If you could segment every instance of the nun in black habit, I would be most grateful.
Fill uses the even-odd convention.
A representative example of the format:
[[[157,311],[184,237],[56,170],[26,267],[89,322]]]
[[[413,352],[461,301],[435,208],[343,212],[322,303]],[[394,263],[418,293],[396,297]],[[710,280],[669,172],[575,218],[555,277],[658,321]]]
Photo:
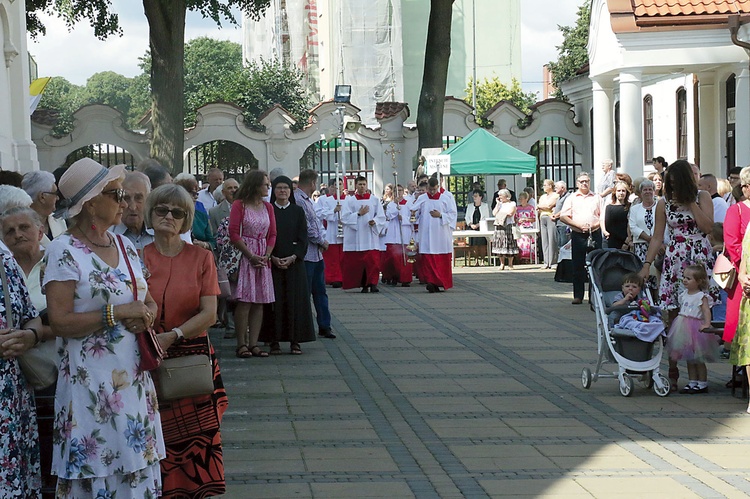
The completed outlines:
[[[292,189],[292,180],[285,176],[280,176],[275,178],[272,184],[271,200],[276,218],[277,238],[271,257],[272,272],[276,301],[266,306],[259,340],[270,344],[270,355],[281,355],[280,342],[290,342],[291,353],[296,355],[303,354],[299,343],[315,341],[315,330],[304,258],[307,250],[307,225],[304,210],[296,204]]]

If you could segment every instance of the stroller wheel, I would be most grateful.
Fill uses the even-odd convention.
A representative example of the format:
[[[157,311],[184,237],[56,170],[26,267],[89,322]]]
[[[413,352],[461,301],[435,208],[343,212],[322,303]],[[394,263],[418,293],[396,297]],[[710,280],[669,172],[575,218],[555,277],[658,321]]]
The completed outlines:
[[[589,368],[583,368],[581,375],[581,382],[584,389],[589,389],[592,383],[592,374]]]
[[[622,380],[619,385],[620,392],[622,396],[627,397],[632,394],[634,388],[634,384],[633,379],[626,375],[624,375]]]
[[[664,397],[668,396],[670,392],[671,384],[668,378],[661,374],[658,374],[659,381],[654,384],[654,390],[657,395],[661,397]]]

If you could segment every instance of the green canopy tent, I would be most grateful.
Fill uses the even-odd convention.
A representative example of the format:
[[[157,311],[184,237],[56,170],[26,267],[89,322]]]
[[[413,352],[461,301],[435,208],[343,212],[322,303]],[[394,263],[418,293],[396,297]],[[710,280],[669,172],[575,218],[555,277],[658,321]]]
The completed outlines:
[[[457,143],[440,153],[442,155],[450,155],[450,169],[451,175],[502,175],[535,174],[537,166],[536,158],[524,153],[509,145],[482,128],[478,128],[472,131]]]

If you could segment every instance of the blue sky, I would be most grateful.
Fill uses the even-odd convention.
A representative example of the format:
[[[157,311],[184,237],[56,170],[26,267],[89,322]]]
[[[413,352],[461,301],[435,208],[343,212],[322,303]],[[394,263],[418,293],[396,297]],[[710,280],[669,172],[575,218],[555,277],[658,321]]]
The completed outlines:
[[[148,27],[141,2],[133,0],[112,0],[113,10],[119,14],[124,35],[102,42],[95,39],[91,28],[87,25],[80,25],[70,32],[58,18],[43,17],[47,30],[47,36],[29,42],[29,50],[37,62],[40,76],[62,76],[76,84],[83,84],[94,73],[111,70],[130,77],[139,73],[138,60],[148,48]],[[522,81],[525,91],[541,91],[542,65],[556,58],[556,47],[562,39],[557,28],[557,24],[568,25],[574,24],[577,7],[586,0],[521,0],[522,72]],[[206,36],[241,43],[241,29],[226,23],[219,29],[212,20],[202,19],[200,15],[189,12],[186,23],[186,40],[201,36]]]

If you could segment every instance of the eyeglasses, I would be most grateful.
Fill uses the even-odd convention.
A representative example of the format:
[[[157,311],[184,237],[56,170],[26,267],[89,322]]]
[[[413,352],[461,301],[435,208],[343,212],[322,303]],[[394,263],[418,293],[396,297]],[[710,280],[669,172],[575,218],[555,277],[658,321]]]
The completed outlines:
[[[175,220],[179,220],[183,219],[187,216],[187,212],[180,208],[174,208],[170,209],[166,207],[162,206],[158,206],[153,208],[153,213],[160,217],[166,217],[170,212]]]
[[[585,180],[578,180],[578,183],[585,184],[589,184],[590,182],[591,181],[587,179]]]
[[[112,196],[118,203],[119,203],[123,201],[125,194],[125,190],[121,188],[119,189],[115,189],[104,191],[100,194]]]

